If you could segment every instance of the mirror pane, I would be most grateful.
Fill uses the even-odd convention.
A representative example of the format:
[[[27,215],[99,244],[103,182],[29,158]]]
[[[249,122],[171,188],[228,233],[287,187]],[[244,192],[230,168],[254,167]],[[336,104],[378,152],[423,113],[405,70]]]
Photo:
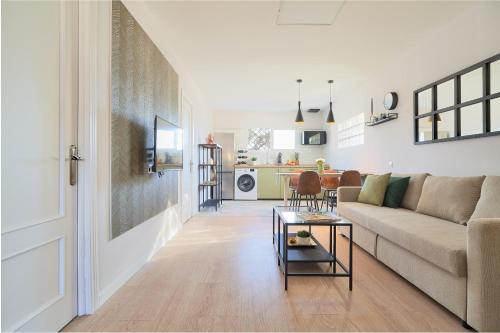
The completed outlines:
[[[417,113],[418,115],[427,113],[432,111],[432,89],[428,89],[419,93],[418,94],[418,108]]]
[[[437,134],[439,139],[454,137],[455,135],[454,123],[455,117],[455,111],[454,110],[450,111],[449,111],[438,114],[437,123],[438,128],[438,132]]]
[[[483,133],[483,126],[482,107],[482,103],[478,103],[462,108],[461,109],[461,136]]]
[[[500,60],[491,63],[490,66],[490,90],[491,94],[497,93],[500,92]]]
[[[461,102],[465,102],[471,100],[482,97],[482,67],[472,71],[468,73],[461,76]]]
[[[428,141],[432,140],[432,118],[430,117],[426,117],[418,119],[418,140],[419,142]]]
[[[497,98],[490,101],[490,130],[491,132],[500,131],[500,98]]]
[[[454,105],[454,80],[449,80],[437,86],[437,108],[440,109],[448,107]]]

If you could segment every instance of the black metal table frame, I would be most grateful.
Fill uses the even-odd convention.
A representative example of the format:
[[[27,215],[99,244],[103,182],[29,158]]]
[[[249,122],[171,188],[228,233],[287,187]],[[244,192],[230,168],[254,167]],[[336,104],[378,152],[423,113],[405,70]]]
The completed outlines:
[[[352,251],[353,245],[352,238],[353,234],[352,227],[352,223],[348,222],[340,221],[333,223],[309,222],[304,222],[300,224],[289,224],[295,226],[308,226],[310,231],[311,226],[329,226],[330,230],[329,248],[330,260],[298,260],[288,261],[288,224],[281,217],[275,208],[286,206],[273,206],[273,245],[277,244],[277,251],[278,267],[282,263],[284,267],[283,271],[285,278],[285,290],[288,290],[288,276],[318,276],[345,277],[349,277],[349,290],[352,291]],[[345,226],[349,227],[349,263],[347,268],[339,259],[336,254],[337,240],[336,242],[337,226]],[[289,262],[315,263],[324,262],[330,263],[332,267],[332,272],[310,273],[308,272],[298,273],[289,272],[288,267]],[[319,247],[327,251],[318,240],[311,234],[311,237]],[[283,253],[281,253],[281,223],[283,226]],[[344,272],[342,273],[337,273],[337,263]],[[277,233],[278,237],[276,237],[276,216],[277,218]],[[299,213],[299,208],[307,206],[294,207]]]

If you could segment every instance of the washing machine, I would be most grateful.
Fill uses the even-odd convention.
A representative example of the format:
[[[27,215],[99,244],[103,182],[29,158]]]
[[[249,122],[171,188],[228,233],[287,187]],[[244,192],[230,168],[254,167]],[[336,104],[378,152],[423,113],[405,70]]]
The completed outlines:
[[[235,188],[235,194],[234,196],[235,200],[257,200],[257,169],[253,168],[235,168],[235,180],[234,184]]]

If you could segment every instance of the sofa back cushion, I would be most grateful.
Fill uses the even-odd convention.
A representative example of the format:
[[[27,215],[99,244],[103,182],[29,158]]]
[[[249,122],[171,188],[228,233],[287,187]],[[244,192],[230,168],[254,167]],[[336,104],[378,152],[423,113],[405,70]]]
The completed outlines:
[[[458,177],[430,176],[426,178],[418,204],[416,212],[448,220],[456,223],[465,225],[469,219],[473,212],[479,199],[481,191],[481,186],[484,180],[485,176],[471,177]]]
[[[392,176],[397,177],[410,177],[409,183],[402,201],[399,207],[412,210],[416,209],[419,201],[422,190],[423,185],[425,180],[429,174],[427,173],[423,173],[419,174],[392,174]]]
[[[500,176],[487,176],[484,181],[482,185],[480,198],[470,219],[479,218],[500,218]]]

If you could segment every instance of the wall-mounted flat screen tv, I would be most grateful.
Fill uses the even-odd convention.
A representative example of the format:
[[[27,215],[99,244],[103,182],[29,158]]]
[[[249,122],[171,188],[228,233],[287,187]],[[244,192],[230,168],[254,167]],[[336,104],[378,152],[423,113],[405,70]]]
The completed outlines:
[[[155,117],[154,146],[154,162],[153,171],[156,172],[167,170],[178,169],[183,169],[183,152],[182,129],[158,116]]]
[[[302,136],[302,145],[321,145],[326,144],[326,131],[303,131]]]

